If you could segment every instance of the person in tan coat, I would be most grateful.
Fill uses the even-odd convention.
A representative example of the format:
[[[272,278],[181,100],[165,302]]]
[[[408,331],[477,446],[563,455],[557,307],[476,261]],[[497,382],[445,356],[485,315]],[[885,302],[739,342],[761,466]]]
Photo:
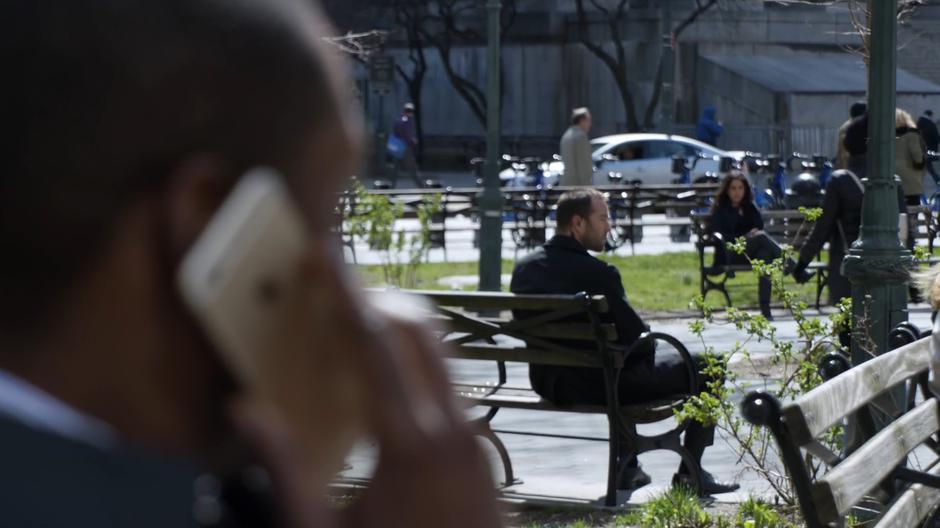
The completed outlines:
[[[564,166],[564,171],[560,181],[562,186],[591,186],[593,182],[593,173],[594,169],[591,154],[590,140],[587,134],[590,130],[592,122],[591,115],[587,108],[577,108],[572,111],[571,125],[561,138],[560,145],[560,152]]]
[[[907,205],[920,205],[924,187],[923,183],[925,171],[924,145],[919,131],[909,113],[901,109],[896,109],[896,116],[895,172],[901,179]]]

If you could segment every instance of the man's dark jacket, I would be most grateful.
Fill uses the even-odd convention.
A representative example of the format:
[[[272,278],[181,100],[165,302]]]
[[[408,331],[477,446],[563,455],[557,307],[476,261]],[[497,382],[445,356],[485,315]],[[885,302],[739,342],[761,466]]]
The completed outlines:
[[[102,449],[54,434],[36,430],[0,414],[0,527],[72,527],[76,528],[171,527],[177,528],[198,526],[193,516],[195,467],[187,462],[165,458],[121,448]]]
[[[526,294],[573,294],[584,292],[594,295],[601,294],[607,298],[609,309],[603,320],[615,323],[619,344],[631,345],[648,327],[628,303],[618,269],[590,255],[584,247],[572,237],[557,235],[518,262],[513,272],[510,289],[513,293]],[[530,365],[530,378],[533,388],[543,397],[557,404],[590,403],[605,401],[603,376],[600,369],[538,365]],[[631,355],[630,361],[653,362],[653,348]]]

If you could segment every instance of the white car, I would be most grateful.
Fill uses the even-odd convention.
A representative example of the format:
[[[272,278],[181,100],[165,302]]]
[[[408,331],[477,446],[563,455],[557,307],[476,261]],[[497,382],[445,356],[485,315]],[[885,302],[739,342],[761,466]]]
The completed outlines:
[[[677,155],[685,157],[690,165],[695,162],[691,175],[692,180],[709,173],[719,174],[720,157],[730,157],[736,160],[744,159],[745,151],[725,151],[693,139],[682,136],[653,133],[631,133],[606,136],[591,140],[592,156],[595,168],[593,183],[597,185],[607,185],[619,183],[666,184],[672,183],[679,177],[672,172],[672,158]],[[563,172],[563,161],[548,163],[546,181],[556,184],[558,176]]]

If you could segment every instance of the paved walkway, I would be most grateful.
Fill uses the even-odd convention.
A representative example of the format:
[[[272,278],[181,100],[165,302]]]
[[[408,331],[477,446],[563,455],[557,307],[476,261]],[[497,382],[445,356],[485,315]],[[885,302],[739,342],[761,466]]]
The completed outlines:
[[[527,502],[601,506],[606,487],[607,443],[565,439],[504,432],[500,434],[509,451],[519,483],[507,488],[507,495]],[[607,424],[604,416],[567,413],[530,412],[502,409],[492,423],[496,430],[603,438],[607,437]],[[740,491],[714,497],[718,502],[740,502],[751,496],[763,496],[772,499],[772,492],[764,482],[742,464],[726,436],[719,434],[714,445],[706,451],[703,462],[704,467],[722,479],[734,479],[742,485]],[[678,456],[665,451],[642,454],[640,459],[645,471],[651,475],[653,483],[630,494],[622,492],[618,498],[621,503],[641,503],[667,489],[679,461]],[[450,369],[454,380],[469,381],[495,380],[495,368],[483,362],[451,360]],[[693,352],[703,350],[703,345],[687,330],[690,319],[655,321],[652,329],[669,333],[686,343]],[[375,454],[367,444],[357,449],[349,459],[352,468],[344,474],[349,477],[366,477],[373,467]],[[729,348],[744,336],[731,326],[713,326],[706,331],[706,342],[720,350]],[[775,323],[780,337],[796,339],[796,324],[780,312]],[[528,386],[526,365],[508,364],[510,382]],[[929,327],[929,311],[924,304],[912,310],[911,321],[923,328]],[[748,348],[756,359],[769,356],[769,343],[758,343]],[[494,478],[501,478],[502,470],[494,450],[491,455]],[[766,382],[753,375],[749,381],[754,389]],[[653,432],[655,428],[641,426],[641,432]],[[744,394],[735,394],[736,404]]]

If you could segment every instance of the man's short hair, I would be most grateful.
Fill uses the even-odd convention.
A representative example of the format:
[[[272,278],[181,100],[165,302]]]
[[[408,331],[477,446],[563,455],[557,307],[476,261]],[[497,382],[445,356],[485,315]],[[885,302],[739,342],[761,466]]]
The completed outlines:
[[[855,118],[860,116],[866,113],[867,109],[867,103],[860,101],[855,101],[850,107],[850,117]]]
[[[314,7],[299,0],[260,2],[231,2],[220,0],[96,0],[92,2],[15,0],[6,3],[0,22],[0,57],[5,81],[0,86],[0,157],[5,165],[0,175],[0,238],[5,246],[0,264],[0,336],[12,332],[29,333],[75,279],[88,269],[114,233],[119,215],[147,192],[154,192],[177,163],[196,151],[219,157],[233,178],[254,164],[267,164],[288,172],[316,129],[334,124],[342,110],[336,107],[327,64],[313,51],[319,44],[308,23],[319,23]]]
[[[591,188],[583,188],[569,191],[562,194],[557,202],[556,219],[556,223],[558,228],[564,229],[570,226],[574,216],[579,216],[586,219],[591,213],[593,208],[593,199],[598,198],[605,200],[604,195],[595,189]]]
[[[927,117],[932,117],[933,115],[933,114],[932,110],[928,109],[929,110],[925,110],[924,115],[929,116]]]
[[[590,116],[590,110],[586,107],[580,107],[572,110],[571,117],[571,121],[570,119],[572,125],[578,125],[584,119]]]

